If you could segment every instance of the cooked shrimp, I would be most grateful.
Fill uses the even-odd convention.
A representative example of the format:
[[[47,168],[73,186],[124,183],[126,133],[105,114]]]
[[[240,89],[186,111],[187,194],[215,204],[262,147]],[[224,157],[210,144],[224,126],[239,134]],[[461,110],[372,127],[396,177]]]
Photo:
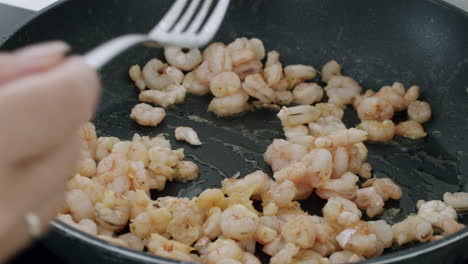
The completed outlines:
[[[231,52],[231,54],[236,51],[238,50],[247,49],[251,51],[252,51],[255,56],[253,59],[258,60],[262,60],[265,56],[265,49],[263,43],[260,39],[256,38],[249,39],[245,38],[236,38],[233,42],[228,45],[227,47]]]
[[[403,85],[399,83],[394,83],[393,86],[385,86],[380,89],[375,95],[375,97],[378,97],[383,99],[389,102],[392,106],[394,111],[397,112],[401,111],[406,110],[407,106],[404,99],[404,93],[405,93]]]
[[[202,227],[203,232],[204,233],[202,234],[210,239],[214,239],[218,237],[221,233],[221,229],[220,225],[222,216],[222,212],[220,208],[216,207],[212,207],[209,211],[207,215],[207,218],[204,223]]]
[[[418,201],[417,205],[418,209],[418,216],[423,218],[427,221],[433,224],[437,222],[450,219],[457,220],[457,214],[455,209],[438,200],[428,201],[429,202],[422,201]]]
[[[174,67],[167,66],[167,65],[156,59],[151,59],[144,67],[142,73],[144,79],[147,87],[154,90],[165,90],[170,85],[174,84],[179,85],[182,83],[184,75],[180,70]]]
[[[338,252],[334,252],[329,258],[330,264],[336,264],[351,263],[361,261],[366,259],[362,256],[356,253],[349,251],[336,251]]]
[[[112,152],[112,149],[114,145],[120,141],[118,138],[114,137],[99,137],[97,140],[96,154],[96,158],[98,161],[102,160]]]
[[[88,122],[79,128],[79,136],[82,142],[84,142],[86,147],[84,148],[91,154],[91,158],[95,159],[95,155],[97,143],[97,139],[95,125],[90,122]]]
[[[232,71],[236,73],[239,76],[240,80],[244,81],[248,75],[260,74],[262,72],[262,68],[263,66],[261,62],[257,60],[246,63],[233,67]]]
[[[199,170],[198,166],[194,163],[190,161],[181,161],[175,166],[175,170],[174,179],[178,181],[185,182],[193,180],[197,178],[199,174]]]
[[[188,245],[192,244],[199,239],[202,235],[202,227],[204,216],[204,212],[199,209],[194,200],[190,200],[181,198],[177,199],[177,197],[168,207],[172,213],[172,217],[171,221],[167,224],[167,233],[172,236],[173,239]],[[164,205],[160,203],[159,206],[163,207]]]
[[[205,60],[193,71],[194,73],[194,79],[198,81],[202,85],[206,86],[208,89],[210,81],[217,73],[211,72],[209,66],[209,62],[206,60]]]
[[[275,255],[278,252],[283,248],[284,248],[286,243],[285,243],[284,239],[280,236],[275,237],[270,243],[266,244],[262,249],[263,252],[268,255],[271,256]]]
[[[307,105],[312,104],[321,100],[323,96],[323,89],[318,84],[314,83],[301,83],[294,88],[293,92],[294,98],[294,102],[297,104],[303,105]]]
[[[169,209],[165,208],[152,208],[144,211],[139,214],[134,218],[130,220],[130,232],[143,239],[148,238],[152,234],[157,233],[161,234],[165,232],[169,223],[172,218],[172,216]]]
[[[322,212],[325,219],[332,228],[336,230],[341,230],[346,227],[350,226],[358,222],[363,214],[361,212],[353,202],[347,199],[337,196],[335,196],[330,198],[322,209]]]
[[[295,65],[289,65],[284,68],[284,72],[285,78],[286,78],[293,81],[293,83],[300,83],[309,80],[313,79],[316,75],[316,69],[311,66],[310,66],[299,64]]]
[[[258,216],[243,205],[238,204],[230,207],[223,211],[220,224],[223,235],[229,238],[238,240],[242,240],[252,238],[259,222]]]
[[[386,120],[391,120],[394,114],[394,110],[392,104],[386,99],[383,97],[374,96],[370,97],[367,97],[362,100],[359,105],[357,109],[358,116],[362,120],[377,120],[381,121]]]
[[[145,191],[139,190],[134,191],[130,190],[132,191],[127,191],[125,195],[129,203],[129,218],[132,219],[136,218],[139,214],[146,211],[151,209],[152,207],[152,201],[151,199]]]
[[[458,223],[456,220],[452,219],[444,219],[434,223],[434,227],[435,226],[439,228],[443,231],[443,236],[447,236],[457,232],[465,228],[465,225],[463,224]]]
[[[298,264],[329,264],[329,260],[313,250],[301,249],[298,254],[297,253],[293,259],[293,263]]]
[[[291,264],[293,263],[293,259],[298,253],[300,249],[299,247],[292,243],[286,243],[284,247],[273,255],[273,256],[270,260],[270,264]]]
[[[392,227],[383,220],[379,220],[377,221],[369,221],[367,222],[367,226],[371,232],[375,234],[379,243],[381,243],[384,248],[388,248],[392,246],[393,236],[393,232]]]
[[[97,184],[89,178],[81,176],[82,175],[77,174],[67,182],[67,188],[70,190],[77,189],[85,192],[93,204],[101,200],[103,191],[102,186],[101,186]]]
[[[156,126],[160,123],[162,122],[166,115],[165,110],[162,108],[157,107],[153,107],[150,105],[143,103],[141,103],[134,106],[131,112],[130,117],[136,121],[139,124],[143,126]]]
[[[246,252],[245,252],[242,257],[241,262],[243,264],[261,264],[260,260],[254,255],[250,253]]]
[[[365,257],[373,257],[381,255],[383,251],[383,245],[378,242],[376,234],[375,234],[370,231],[369,224],[363,221],[361,221],[351,227],[349,227],[340,232],[336,237],[336,239],[341,248],[345,250],[351,251],[356,253]]]
[[[138,65],[132,65],[129,70],[129,75],[132,80],[133,81],[134,81],[136,87],[141,91],[145,90],[146,86],[145,81],[144,81],[140,66]]]
[[[189,246],[179,242],[172,240],[167,239],[162,236],[158,234],[152,234],[147,244],[148,251],[153,254],[164,257],[169,258],[176,259],[182,261],[188,262],[192,262],[196,261],[196,258],[188,253],[194,249]]]
[[[236,73],[232,72],[222,72],[213,77],[210,81],[210,89],[212,94],[216,97],[221,97],[228,96],[238,93],[241,88],[241,82],[239,78]]]
[[[85,218],[81,220],[77,223],[73,220],[72,216],[68,214],[58,214],[57,219],[83,232],[96,236],[97,234],[97,226],[95,222],[93,220]]]
[[[250,75],[246,77],[244,82],[242,85],[242,89],[246,92],[251,96],[260,100],[261,102],[266,103],[271,103],[276,101],[274,100],[276,100],[274,91],[267,85],[260,74],[253,74],[255,75]]]
[[[395,128],[395,134],[398,135],[415,140],[423,138],[427,136],[427,134],[424,130],[424,127],[420,124],[413,120],[410,120],[399,123]]]
[[[395,200],[399,200],[400,199],[402,195],[402,191],[400,187],[393,182],[390,178],[385,178],[377,179],[379,178],[376,178],[368,180],[366,182],[362,184],[362,187],[370,187],[370,186],[374,187],[377,193],[381,196],[384,201],[386,201],[390,198]]]
[[[336,178],[340,178],[342,175],[348,171],[349,159],[349,154],[346,148],[342,147],[337,147],[333,152],[333,170],[331,178],[336,179]]]
[[[184,71],[190,71],[199,65],[202,61],[202,55],[198,48],[194,48],[190,49],[186,53],[182,48],[171,46],[164,48],[164,55],[168,63],[172,66]]]
[[[361,167],[359,169],[358,175],[363,178],[368,179],[372,177],[372,166],[371,164],[366,162],[367,163],[362,163]]]
[[[283,126],[293,127],[298,125],[307,124],[315,121],[320,118],[320,113],[314,106],[308,105],[300,105],[302,106],[286,107],[283,106],[281,110],[277,115],[281,121]]]
[[[381,196],[379,195],[374,187],[368,187],[357,190],[356,194],[356,198],[353,200],[356,205],[361,209],[366,210],[366,214],[370,217],[374,217],[381,214],[383,212],[384,202]]]
[[[271,145],[269,145],[264,155],[264,159],[266,163],[270,164],[272,168],[273,172],[279,171],[280,170],[295,162],[300,161],[308,152],[307,148],[301,145],[295,144],[282,139],[274,139]]]
[[[143,251],[145,245],[142,240],[142,239],[138,237],[131,233],[124,233],[126,234],[119,235],[117,238],[126,242],[129,248],[138,251]]]
[[[263,245],[267,244],[271,242],[276,238],[278,234],[277,231],[271,228],[261,224],[258,224],[257,227],[256,232],[255,230],[254,237],[255,241]]]
[[[426,242],[431,240],[433,233],[433,229],[431,223],[427,221],[423,218],[416,215],[411,215],[401,222],[397,223],[392,226],[394,241],[400,246],[407,243],[415,241]]]
[[[409,105],[411,102],[416,101],[419,97],[419,93],[420,87],[415,85],[416,86],[411,86],[406,92],[404,96],[405,103]]]
[[[97,175],[93,179],[96,183],[104,187],[104,188],[121,194],[125,192],[129,189],[131,185],[130,180],[128,177],[128,161],[124,154],[118,153],[112,153],[99,162],[97,169]]]
[[[412,101],[408,106],[408,111],[407,109],[408,117],[409,119],[417,122],[421,124],[427,122],[431,117],[431,108],[429,104],[429,103],[422,101]]]
[[[330,116],[333,116],[341,120],[342,119],[344,114],[344,110],[340,107],[334,104],[328,103],[319,103],[314,106],[321,112],[321,117],[324,118],[326,118]]]
[[[223,72],[232,71],[232,62],[229,50],[227,48],[223,43],[217,42],[211,44],[204,50],[203,55],[205,60],[208,64],[208,68],[211,73],[217,74]]]
[[[98,224],[109,230],[118,231],[122,230],[128,222],[130,213],[128,200],[124,197],[111,191],[105,191],[102,202],[97,203],[95,206],[96,220]]]
[[[223,97],[217,98],[213,98],[208,107],[209,111],[210,111],[221,117],[236,115],[246,111],[250,109],[250,106],[248,102],[249,95],[243,91],[239,91],[239,92],[230,96]]]
[[[324,89],[327,94],[329,98],[329,103],[337,105],[343,105],[352,103],[354,97],[358,96],[361,92],[362,88],[358,83],[351,78],[346,76],[334,76],[329,80],[327,85]]]
[[[283,91],[275,91],[276,102],[280,105],[288,105],[292,103],[294,99],[293,93],[291,91],[285,90],[281,90]]]
[[[335,60],[332,60],[328,62],[322,67],[321,73],[322,77],[322,81],[326,83],[335,76],[341,76],[341,65],[336,62]]]
[[[275,182],[271,182],[268,191],[261,193],[261,199],[264,204],[275,203],[279,208],[288,206],[293,200],[296,196],[297,192],[296,185],[292,182],[288,180],[280,182],[279,184]]]
[[[318,137],[322,136],[326,136],[332,133],[333,132],[341,130],[346,130],[346,127],[342,121],[338,117],[334,116],[326,116],[328,117],[323,117],[314,122],[310,123],[309,126],[309,130],[311,135]]]
[[[451,207],[458,211],[463,211],[468,209],[468,193],[464,192],[460,192],[452,193],[446,192],[445,194],[444,192],[443,200],[446,205]]]
[[[339,196],[348,199],[352,199],[356,196],[356,192],[358,188],[356,184],[359,179],[357,176],[350,172],[345,172],[341,177],[341,178],[329,180],[325,185],[321,187],[316,190],[317,195],[324,199],[328,199],[335,196]]]
[[[177,127],[175,130],[175,135],[176,139],[181,141],[185,141],[192,145],[197,145],[197,146],[202,144],[198,137],[197,133],[190,127]]]
[[[345,130],[339,130],[332,132],[326,136],[319,137],[315,139],[314,144],[319,148],[329,148],[344,147],[348,147],[362,142],[367,139],[368,132],[358,129],[352,128]]]
[[[273,177],[279,182],[289,180],[297,184],[306,184],[314,188],[318,188],[324,185],[330,178],[332,171],[332,156],[329,150],[323,149],[313,149],[309,154],[305,155],[301,161],[292,164],[274,173]]]
[[[80,152],[80,156],[77,164],[75,169],[75,173],[76,173],[89,178],[94,177],[96,174],[96,163],[92,157],[91,153],[89,152],[85,149],[81,149]]]
[[[395,133],[395,124],[390,120],[379,121],[377,120],[363,120],[357,127],[357,128],[367,132],[368,134],[367,140],[377,142],[383,142],[390,141],[394,137]]]
[[[291,218],[283,225],[281,230],[281,234],[284,238],[286,242],[293,243],[302,248],[309,248],[313,247],[316,239],[316,235],[318,227],[313,221],[312,216],[308,215],[296,216],[298,217]]]
[[[204,210],[208,211],[210,208],[214,207],[218,207],[221,209],[225,209],[227,205],[227,202],[223,192],[219,189],[206,189],[197,197],[196,202],[198,206],[199,207]]]
[[[185,100],[186,92],[185,87],[179,84],[170,84],[163,90],[150,90],[142,91],[139,95],[139,102],[151,103],[162,106],[164,108],[171,105],[181,103]]]
[[[311,149],[315,148],[314,142],[315,138],[314,136],[310,136],[308,128],[304,125],[297,125],[299,126],[290,127],[284,126],[283,129],[286,139],[291,143],[292,143],[304,146],[305,148],[310,150]]]
[[[263,71],[263,76],[265,80],[270,87],[273,87],[280,82],[280,81],[283,77],[283,70],[282,65],[279,61],[279,53],[276,51],[270,51],[267,55],[267,60],[265,66],[264,73]]]
[[[214,264],[219,263],[220,260],[227,259],[240,260],[244,253],[237,243],[230,239],[222,239],[218,238],[217,240],[209,245],[207,249],[207,254],[203,257],[203,261],[208,264]]]
[[[86,192],[82,190],[78,189],[73,189],[65,192],[65,203],[75,221],[78,222],[84,219],[89,219],[94,220],[94,210],[92,201]]]
[[[202,82],[198,80],[194,71],[191,71],[185,75],[182,85],[184,86],[187,92],[188,93],[200,96],[207,94],[210,90],[208,85],[203,84]]]

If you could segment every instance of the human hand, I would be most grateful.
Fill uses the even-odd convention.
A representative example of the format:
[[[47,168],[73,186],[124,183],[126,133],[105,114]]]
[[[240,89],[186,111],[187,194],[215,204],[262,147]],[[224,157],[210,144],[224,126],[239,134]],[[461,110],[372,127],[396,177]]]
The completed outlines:
[[[29,212],[37,215],[41,221],[41,230],[45,230],[50,221],[63,206],[65,183],[75,167],[79,152],[79,140],[77,132],[80,126],[92,117],[100,90],[100,84],[96,73],[79,57],[64,57],[70,47],[63,42],[52,42],[25,48],[12,53],[0,53],[0,120],[1,124],[0,135],[0,201],[0,239],[2,246],[0,250],[0,263],[10,256],[30,239],[25,217]]]

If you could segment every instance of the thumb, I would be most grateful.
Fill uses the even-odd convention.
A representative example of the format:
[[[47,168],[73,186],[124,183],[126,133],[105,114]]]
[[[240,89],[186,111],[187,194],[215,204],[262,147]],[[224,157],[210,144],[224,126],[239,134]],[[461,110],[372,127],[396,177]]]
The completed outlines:
[[[21,77],[48,70],[62,62],[66,53],[70,48],[67,44],[61,41],[54,41],[38,44],[37,44],[20,49],[12,53],[0,53],[0,65],[6,65],[0,72],[0,85],[1,85]]]

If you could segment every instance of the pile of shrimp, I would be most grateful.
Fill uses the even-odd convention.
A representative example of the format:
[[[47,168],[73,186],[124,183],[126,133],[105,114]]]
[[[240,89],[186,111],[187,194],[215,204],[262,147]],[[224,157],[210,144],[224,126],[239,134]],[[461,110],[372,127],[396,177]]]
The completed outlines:
[[[274,139],[264,153],[264,161],[272,167],[273,176],[260,171],[222,181],[220,188],[205,189],[194,198],[162,197],[152,200],[150,189],[162,190],[168,180],[189,181],[199,177],[196,163],[184,161],[183,149],[172,150],[169,142],[161,136],[153,138],[135,135],[131,141],[122,141],[113,137],[96,137],[95,127],[89,122],[80,131],[82,144],[80,161],[73,177],[69,180],[65,207],[59,219],[80,230],[120,246],[164,257],[188,262],[212,264],[261,264],[255,253],[257,248],[270,257],[270,264],[337,263],[351,263],[382,255],[385,249],[410,243],[434,241],[461,230],[465,226],[457,222],[457,211],[468,210],[468,193],[446,193],[442,200],[418,201],[415,212],[402,221],[391,225],[383,220],[372,219],[381,215],[388,200],[399,200],[403,194],[402,189],[390,179],[373,177],[372,166],[367,160],[365,141],[387,141],[398,135],[414,139],[427,136],[421,124],[431,119],[431,108],[427,102],[419,101],[419,86],[413,86],[407,89],[399,83],[384,87],[376,93],[369,89],[362,95],[362,88],[354,79],[341,75],[341,66],[333,60],[325,64],[320,72],[324,88],[311,81],[318,74],[313,67],[299,64],[282,67],[277,50],[266,53],[261,40],[240,38],[229,44],[213,43],[202,52],[197,49],[184,50],[176,47],[165,48],[166,64],[157,59],[150,60],[142,69],[137,65],[131,67],[130,76],[140,90],[139,100],[143,103],[134,106],[131,117],[142,126],[157,126],[165,117],[165,107],[184,101],[187,92],[196,95],[212,94],[208,109],[219,117],[234,116],[259,107],[275,110],[284,130],[284,138]],[[313,215],[303,210],[300,202],[315,194],[326,201],[321,215]],[[195,131],[188,127],[176,128],[176,138],[198,146],[202,145]],[[355,127],[347,127],[342,121],[346,105],[353,106],[362,122]],[[394,112],[407,110],[408,120],[395,126],[392,120]],[[328,102],[320,102],[326,93]]]

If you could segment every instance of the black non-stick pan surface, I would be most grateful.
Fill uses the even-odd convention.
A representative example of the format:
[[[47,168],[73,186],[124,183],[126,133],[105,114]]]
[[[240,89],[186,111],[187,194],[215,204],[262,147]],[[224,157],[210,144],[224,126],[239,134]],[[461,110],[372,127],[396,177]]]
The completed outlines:
[[[387,209],[381,218],[391,223],[403,220],[409,213],[414,212],[417,200],[441,199],[444,192],[467,191],[468,163],[468,15],[462,11],[438,1],[408,0],[377,1],[371,0],[346,1],[342,0],[267,0],[249,1],[233,0],[223,24],[214,40],[228,43],[240,36],[261,38],[268,50],[276,49],[280,52],[283,65],[302,63],[319,67],[332,58],[343,64],[344,73],[360,82],[365,89],[375,89],[399,81],[408,86],[415,84],[422,86],[422,98],[432,104],[433,118],[425,125],[429,135],[424,139],[415,141],[397,137],[387,144],[366,144],[369,150],[369,160],[373,166],[377,177],[390,177],[403,187],[404,194],[400,202],[388,202]],[[206,188],[219,186],[222,179],[231,177],[239,171],[242,175],[261,169],[271,174],[271,169],[263,162],[262,154],[274,138],[282,137],[281,126],[274,112],[265,110],[248,113],[239,118],[219,119],[206,110],[211,97],[188,97],[185,103],[169,109],[165,121],[156,128],[141,127],[129,118],[130,109],[137,103],[137,90],[129,79],[127,71],[131,64],[143,64],[151,58],[163,58],[162,50],[137,46],[116,59],[101,71],[104,93],[94,121],[99,135],[130,139],[134,133],[153,136],[165,132],[175,147],[185,149],[187,159],[196,162],[200,168],[200,178],[190,183],[170,183],[162,193],[152,193],[153,198],[164,195],[193,197]],[[140,0],[136,1],[116,0],[63,1],[43,12],[10,37],[0,48],[8,50],[35,42],[53,39],[63,39],[72,45],[74,53],[84,53],[104,41],[125,33],[149,31],[173,2],[160,0]],[[45,243],[56,253],[66,259],[78,263],[175,263],[154,256],[119,248],[88,236],[56,222]],[[465,230],[436,242],[399,249],[391,249],[382,257],[367,261],[371,263],[451,263],[463,261],[468,257],[468,231]],[[174,141],[174,128],[181,125],[190,126],[197,131],[204,144],[200,148]],[[302,204],[308,211],[319,214],[324,202],[314,195]],[[346,125],[353,126],[358,122],[352,110],[345,114]],[[461,215],[461,222],[468,224],[468,219]]]

